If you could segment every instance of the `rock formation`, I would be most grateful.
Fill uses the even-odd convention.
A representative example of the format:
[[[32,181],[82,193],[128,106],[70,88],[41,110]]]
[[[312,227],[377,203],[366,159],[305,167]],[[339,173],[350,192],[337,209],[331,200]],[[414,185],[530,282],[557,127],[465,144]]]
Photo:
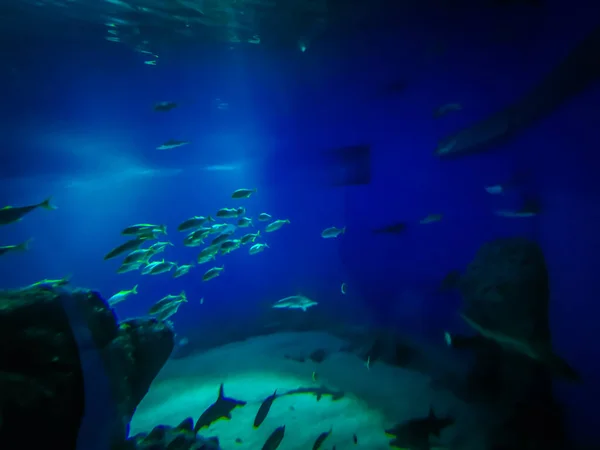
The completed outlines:
[[[564,448],[562,410],[553,397],[551,379],[552,375],[558,375],[573,380],[578,379],[577,373],[563,360],[552,352],[549,322],[549,279],[542,251],[537,244],[523,239],[501,239],[483,245],[467,268],[459,283],[464,302],[463,317],[478,334],[470,342],[476,356],[476,361],[468,379],[468,389],[473,399],[482,401],[496,412],[501,419],[496,433],[492,433],[490,448],[524,448],[535,449]],[[454,339],[463,347],[468,347],[469,339]]]
[[[83,290],[67,291],[42,285],[19,290],[0,292],[0,331],[2,342],[0,346],[0,448],[44,448],[50,446],[63,449],[106,449],[122,443],[126,437],[129,423],[135,409],[146,393],[154,378],[168,358],[173,348],[173,333],[168,326],[153,319],[139,319],[118,323],[113,312],[98,293]]]

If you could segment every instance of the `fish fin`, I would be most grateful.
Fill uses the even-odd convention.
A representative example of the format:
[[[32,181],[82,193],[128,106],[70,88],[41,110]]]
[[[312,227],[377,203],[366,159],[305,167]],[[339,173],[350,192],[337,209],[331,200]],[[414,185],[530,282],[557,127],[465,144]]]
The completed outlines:
[[[134,294],[138,294],[138,293],[137,289],[139,285],[137,284],[133,287],[132,292]]]
[[[224,393],[224,385],[225,384],[221,383],[219,389],[218,400],[224,399],[225,398]]]
[[[18,245],[15,248],[15,250],[21,251],[25,251],[29,250],[29,246],[33,238],[31,238]]]
[[[160,224],[159,228],[164,235],[167,235],[167,225],[163,225],[165,224],[161,225]]]
[[[316,397],[317,401],[320,401],[322,397],[322,394],[320,393],[316,393]]]
[[[52,197],[49,197],[46,199],[38,205],[38,206],[48,210],[53,210],[57,209],[57,207],[51,204]]]
[[[434,410],[432,406],[430,406],[428,417],[428,418],[432,419],[436,419],[436,416]]]

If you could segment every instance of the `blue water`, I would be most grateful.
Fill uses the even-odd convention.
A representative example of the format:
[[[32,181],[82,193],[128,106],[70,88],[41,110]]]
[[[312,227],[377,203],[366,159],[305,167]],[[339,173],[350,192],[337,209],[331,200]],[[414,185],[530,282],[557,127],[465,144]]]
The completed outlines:
[[[144,57],[129,48],[102,40],[102,30],[91,25],[74,31],[18,29],[16,44],[3,40],[3,67],[0,73],[1,165],[0,204],[33,204],[51,195],[58,208],[55,212],[36,211],[21,222],[2,228],[2,245],[34,239],[28,253],[8,255],[0,259],[0,287],[11,288],[72,274],[72,284],[97,290],[106,297],[139,283],[139,295],[116,308],[120,318],[144,315],[150,305],[163,296],[186,290],[189,301],[173,319],[179,334],[237,316],[259,318],[274,300],[300,292],[320,300],[320,308],[343,311],[356,321],[392,326],[435,339],[443,328],[458,327],[458,294],[436,294],[435,289],[448,270],[463,269],[483,242],[500,237],[522,235],[541,244],[551,276],[553,345],[583,374],[584,386],[556,385],[561,399],[567,403],[573,432],[583,440],[599,400],[600,351],[595,332],[598,314],[596,284],[600,238],[598,169],[600,85],[596,84],[512,141],[491,152],[443,161],[432,155],[438,139],[494,112],[527,91],[597,25],[592,6],[549,3],[542,9],[520,6],[490,9],[461,2],[452,6],[425,2],[367,27],[330,28],[303,53],[296,48],[267,48],[249,45],[232,50],[217,44],[160,44],[158,66],[143,65]],[[242,250],[222,258],[226,269],[220,278],[202,283],[203,266],[178,279],[115,273],[119,261],[103,261],[103,255],[121,242],[120,230],[135,222],[165,223],[175,247],[166,249],[165,257],[183,264],[194,260],[199,249],[184,248],[175,227],[189,216],[214,214],[218,208],[243,205],[251,216],[264,211],[292,223],[267,238],[271,249],[252,257]],[[327,149],[366,143],[372,147],[372,183],[365,186],[325,187],[318,155]],[[495,217],[494,210],[516,208],[523,193],[541,198],[543,213],[533,219],[509,220]],[[482,187],[504,181],[520,170],[530,175],[516,193],[491,197]],[[400,236],[373,236],[369,229],[405,220],[410,227]],[[434,121],[431,112],[446,102],[461,102],[463,110]],[[399,79],[406,80],[407,88],[399,94],[381,95],[381,85]],[[333,226],[347,226],[347,233],[337,240],[321,240],[320,230]],[[162,153],[154,149],[168,139],[190,140],[192,144]],[[249,200],[231,200],[231,192],[241,187],[259,189]],[[165,114],[152,111],[153,104],[164,100],[179,102],[179,107]],[[431,212],[445,215],[440,223],[418,227],[418,221]],[[442,55],[427,51],[442,41],[446,50]],[[215,108],[217,97],[230,103],[228,111]],[[345,298],[338,292],[341,281],[348,282],[349,293]]]

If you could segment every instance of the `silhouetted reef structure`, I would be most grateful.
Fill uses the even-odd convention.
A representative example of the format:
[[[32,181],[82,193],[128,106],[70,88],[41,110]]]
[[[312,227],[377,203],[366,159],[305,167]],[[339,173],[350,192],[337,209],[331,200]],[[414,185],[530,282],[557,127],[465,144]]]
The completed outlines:
[[[567,448],[562,408],[554,398],[552,390],[552,377],[557,376],[578,382],[579,376],[566,362],[552,351],[549,317],[549,278],[542,250],[537,244],[524,239],[514,238],[493,241],[483,245],[467,268],[458,285],[463,297],[463,316],[477,334],[473,337],[461,337],[452,339],[456,347],[469,348],[475,352],[475,363],[468,377],[465,393],[479,402],[484,402],[501,417],[496,430],[490,434],[489,449],[504,449],[523,448],[544,450]]]
[[[0,292],[0,331],[2,342],[0,349],[0,448],[6,449],[51,447],[66,449],[84,448],[90,449],[120,446],[126,437],[129,423],[135,409],[147,392],[151,383],[170,355],[174,345],[173,331],[166,325],[153,319],[137,319],[118,323],[113,312],[98,293],[83,290],[71,291],[53,289],[47,286],[38,286],[26,289]]]

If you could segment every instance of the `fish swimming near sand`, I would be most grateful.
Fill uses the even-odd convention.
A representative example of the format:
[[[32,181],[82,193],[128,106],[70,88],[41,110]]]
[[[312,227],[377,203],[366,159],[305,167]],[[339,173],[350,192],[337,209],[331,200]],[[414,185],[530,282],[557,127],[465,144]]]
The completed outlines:
[[[267,397],[262,403],[255,417],[253,424],[254,428],[258,428],[263,422],[266,418],[274,401],[277,397],[277,390],[275,390],[274,393]]]
[[[194,431],[197,432],[206,427],[208,427],[213,423],[221,419],[231,420],[231,412],[236,408],[245,406],[247,402],[225,397],[224,392],[224,385],[221,383],[217,400],[204,411],[199,418],[194,427]]]

